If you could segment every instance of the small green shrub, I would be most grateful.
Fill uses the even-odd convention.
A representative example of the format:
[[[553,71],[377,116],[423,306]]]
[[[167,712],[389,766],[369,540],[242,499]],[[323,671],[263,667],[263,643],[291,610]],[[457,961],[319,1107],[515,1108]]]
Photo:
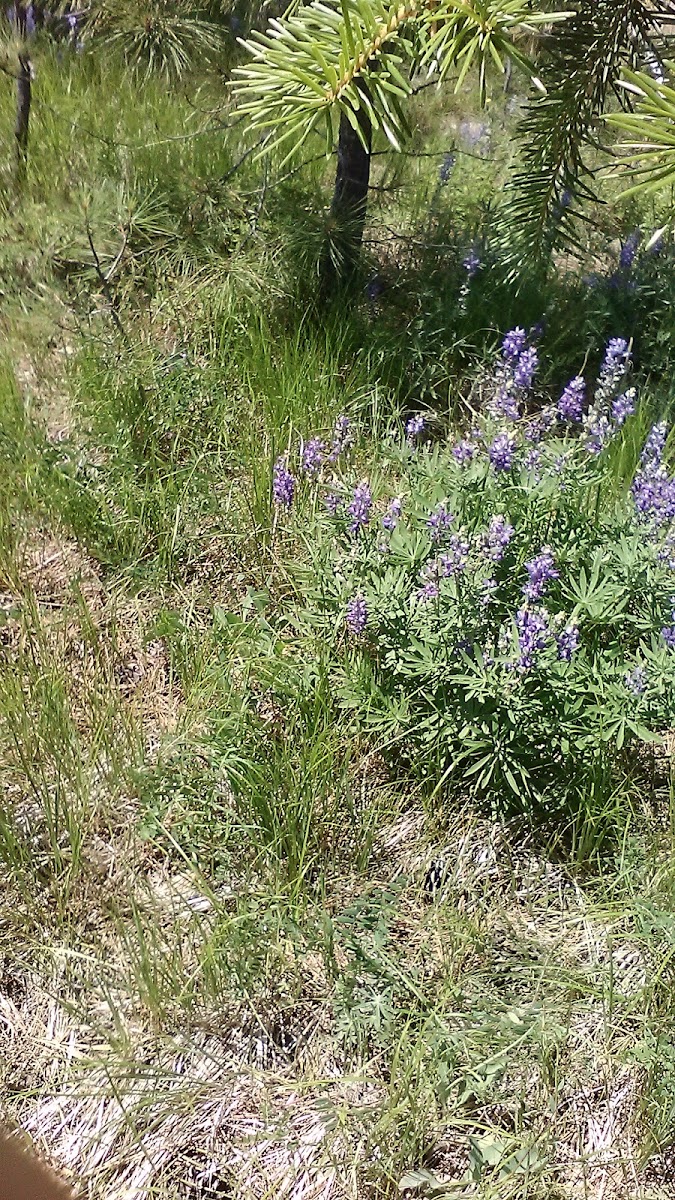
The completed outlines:
[[[675,484],[664,467],[665,424],[653,427],[629,493],[615,488],[612,448],[635,407],[635,389],[622,392],[631,353],[622,338],[609,344],[590,407],[584,412],[585,381],[575,376],[555,405],[527,413],[538,353],[520,329],[506,336],[500,365],[475,390],[480,407],[468,436],[455,444],[426,441],[422,416],[409,419],[403,444],[394,437],[382,451],[379,482],[361,480],[315,439],[302,447],[300,473],[315,480],[333,475],[323,511],[307,535],[312,570],[302,573],[306,622],[334,643],[334,686],[353,719],[439,791],[447,785],[488,798],[495,811],[534,807],[599,821],[635,762],[634,744],[657,739],[675,719],[675,532]],[[277,462],[274,492],[281,512],[291,507],[298,484],[287,459]]]

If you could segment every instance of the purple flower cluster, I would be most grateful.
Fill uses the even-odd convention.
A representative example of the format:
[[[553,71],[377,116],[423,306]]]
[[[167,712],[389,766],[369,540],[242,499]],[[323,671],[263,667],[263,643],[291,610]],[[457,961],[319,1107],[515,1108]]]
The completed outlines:
[[[358,636],[362,635],[366,627],[368,616],[367,605],[365,599],[361,593],[357,593],[348,603],[346,611],[346,623],[350,631],[354,636]]]
[[[308,476],[313,476],[319,473],[323,464],[325,452],[325,446],[322,440],[318,437],[313,437],[304,444],[302,452],[302,469]]]
[[[461,573],[467,565],[469,554],[469,543],[458,534],[454,534],[450,539],[447,550],[439,556],[440,569],[443,576],[451,577]]]
[[[447,507],[443,502],[436,507],[429,516],[427,520],[427,526],[431,535],[432,541],[436,542],[440,541],[451,525],[454,520],[454,514],[448,511]]]
[[[584,419],[584,442],[589,452],[598,456],[602,452],[613,431],[613,427],[607,416],[594,406],[586,415]]]
[[[383,528],[391,532],[395,529],[401,516],[402,510],[402,500],[399,498],[393,498],[389,504],[386,512],[382,519],[382,524]]]
[[[494,439],[488,449],[489,459],[494,469],[500,471],[509,471],[512,465],[516,449],[516,440],[513,434],[509,432],[500,432]]]
[[[533,347],[529,347],[522,352],[518,360],[514,373],[514,382],[516,387],[525,390],[531,388],[536,370],[538,366],[538,351]]]
[[[631,388],[619,396],[613,401],[611,410],[614,423],[618,427],[622,426],[625,422],[627,418],[635,413],[636,388]]]
[[[346,415],[339,415],[335,424],[331,450],[328,459],[333,464],[347,448],[351,445],[352,439],[352,434],[351,423],[349,419]]]
[[[339,496],[331,492],[324,497],[324,505],[330,516],[337,516],[341,502]]]
[[[525,330],[521,327],[516,327],[505,335],[502,344],[502,356],[508,362],[516,362],[525,348],[527,337]]]
[[[352,500],[347,509],[347,513],[351,518],[349,529],[352,534],[356,535],[369,523],[372,504],[372,495],[368,483],[364,480],[355,488]]]
[[[410,444],[414,444],[417,439],[425,429],[425,419],[421,414],[417,414],[408,419],[405,426],[406,438]]]
[[[564,420],[576,422],[580,422],[583,414],[583,405],[585,397],[585,382],[582,376],[577,376],[569,381],[562,393],[558,402],[558,414]]]
[[[549,630],[549,620],[546,610],[535,610],[527,608],[520,608],[516,614],[516,623],[519,655],[518,666],[523,672],[531,669],[534,664],[537,654],[546,647]]]
[[[464,439],[456,443],[452,450],[453,457],[459,464],[463,465],[471,461],[476,453],[477,447],[475,443],[468,439]]]
[[[273,501],[279,507],[291,508],[295,492],[295,478],[288,469],[286,456],[280,456],[275,463],[273,473]]]
[[[528,576],[528,581],[523,588],[523,594],[529,601],[536,601],[542,597],[550,581],[559,578],[559,573],[556,567],[553,555],[549,547],[544,547],[536,557],[524,565]]]
[[[488,577],[483,580],[481,584],[479,599],[479,603],[481,607],[487,607],[494,601],[494,594],[499,586],[497,580],[492,577]]]
[[[439,591],[440,564],[436,559],[426,563],[421,572],[420,579],[422,585],[415,594],[419,602],[428,602],[439,597]]]
[[[521,414],[520,403],[517,396],[514,392],[514,382],[510,379],[500,387],[491,405],[491,410],[496,416],[500,416],[512,421],[516,421],[520,419]]]
[[[559,661],[570,662],[573,655],[579,647],[580,637],[578,627],[574,625],[569,625],[558,634],[556,639],[558,656]]]
[[[503,559],[505,550],[513,536],[514,530],[501,513],[492,518],[483,539],[484,551],[487,557],[494,562],[499,562]]]
[[[605,406],[610,402],[629,367],[631,354],[628,342],[622,338],[611,338],[607,345],[600,371],[595,392],[595,405],[599,410],[604,411]]]
[[[443,186],[447,183],[454,168],[456,161],[456,155],[452,152],[446,152],[443,157],[439,170],[439,183]]]
[[[642,452],[640,467],[635,477],[632,487],[632,494],[637,511],[642,517],[658,526],[663,526],[675,519],[675,478],[670,477],[662,461],[667,434],[667,426],[665,422],[660,422],[652,428]]]

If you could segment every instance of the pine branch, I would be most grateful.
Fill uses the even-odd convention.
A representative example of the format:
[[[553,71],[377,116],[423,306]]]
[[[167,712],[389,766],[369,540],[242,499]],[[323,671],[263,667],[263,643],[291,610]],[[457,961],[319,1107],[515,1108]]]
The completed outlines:
[[[635,61],[637,39],[649,40],[653,17],[642,0],[581,0],[579,10],[561,29],[551,43],[543,74],[545,94],[531,103],[518,131],[523,147],[523,167],[510,184],[511,199],[502,216],[502,233],[512,275],[517,274],[524,264],[546,262],[555,244],[570,249],[577,247],[576,220],[581,215],[577,202],[596,198],[587,153],[598,127],[598,119],[610,94],[620,95],[618,80],[623,65]]]

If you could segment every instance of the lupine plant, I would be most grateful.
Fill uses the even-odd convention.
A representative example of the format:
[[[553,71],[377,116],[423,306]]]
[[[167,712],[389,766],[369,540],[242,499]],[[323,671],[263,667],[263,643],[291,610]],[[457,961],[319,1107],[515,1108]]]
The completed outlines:
[[[467,435],[453,442],[431,440],[420,417],[392,434],[385,453],[385,484],[375,486],[352,471],[345,451],[309,471],[299,450],[299,486],[315,488],[323,499],[310,538],[312,565],[303,580],[309,618],[336,647],[335,687],[363,729],[441,792],[453,786],[488,798],[496,811],[542,802],[547,810],[603,807],[620,770],[629,775],[636,758],[630,747],[657,739],[675,720],[675,482],[665,463],[666,426],[658,423],[648,436],[629,496],[604,500],[610,447],[635,409],[635,389],[626,387],[631,355],[625,340],[611,339],[594,387],[575,373],[558,398],[544,404],[531,398],[538,354],[524,329],[506,334],[484,403]],[[284,509],[290,488],[276,497]]]

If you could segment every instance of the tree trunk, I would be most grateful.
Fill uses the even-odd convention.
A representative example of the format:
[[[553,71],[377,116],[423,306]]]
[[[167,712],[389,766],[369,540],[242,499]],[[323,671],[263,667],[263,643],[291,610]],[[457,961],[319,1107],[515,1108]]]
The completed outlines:
[[[342,113],[340,118],[335,185],[331,207],[331,222],[321,270],[322,291],[325,296],[352,275],[356,267],[363,237],[366,216],[371,160],[371,123],[365,109],[361,108],[357,116],[365,141],[365,146],[346,115]]]
[[[25,176],[27,161],[29,125],[31,102],[31,62],[29,57],[21,52],[18,59],[17,90],[15,135],[16,143],[16,173],[17,181],[21,182]]]

